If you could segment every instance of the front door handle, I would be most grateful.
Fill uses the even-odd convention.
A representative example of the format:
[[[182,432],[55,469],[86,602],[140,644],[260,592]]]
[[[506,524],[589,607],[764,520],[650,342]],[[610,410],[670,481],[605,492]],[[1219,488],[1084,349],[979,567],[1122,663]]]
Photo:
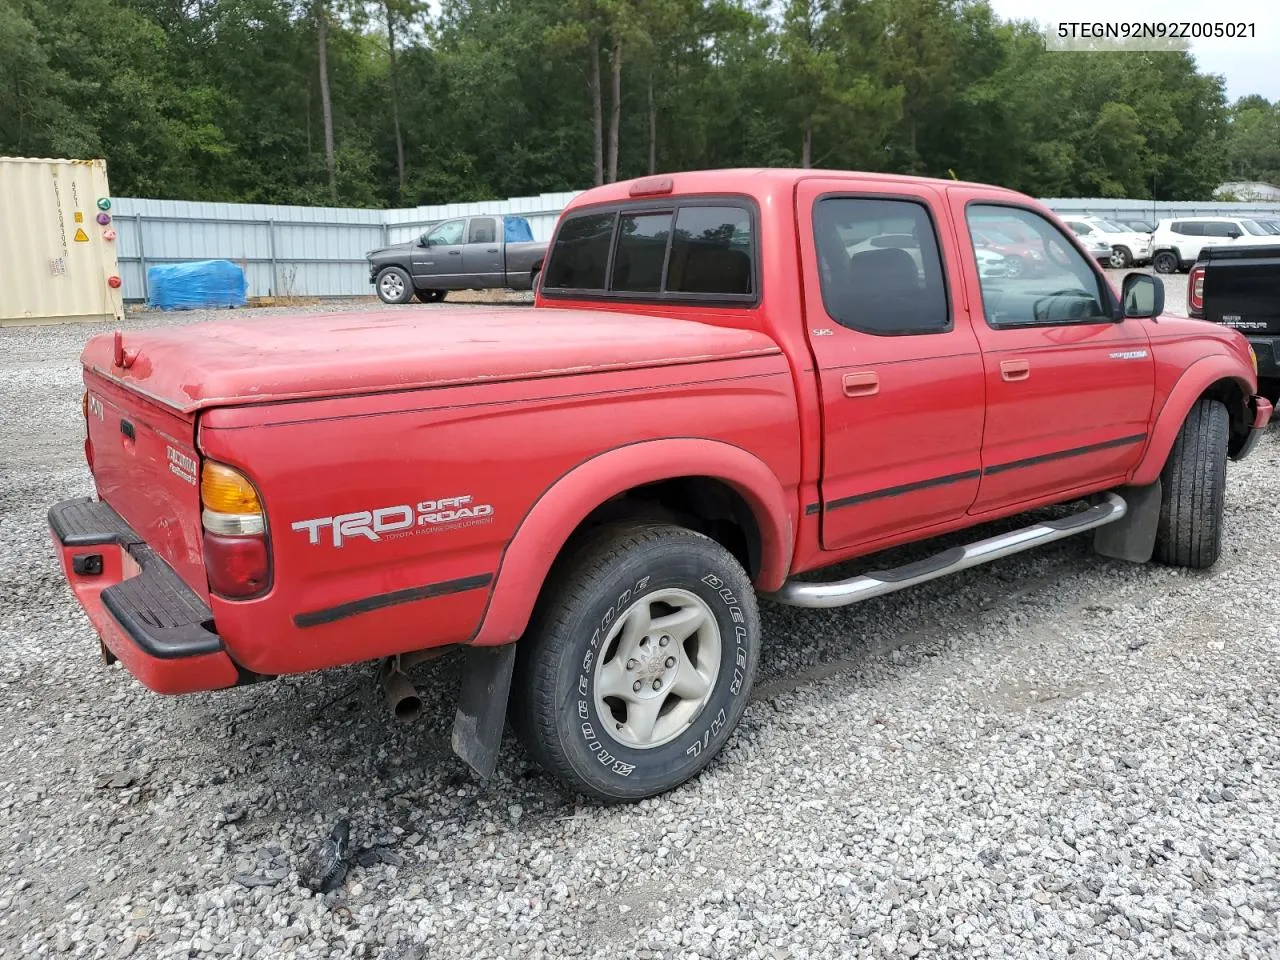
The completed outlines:
[[[486,251],[487,253],[494,254],[499,252],[500,251],[496,248],[491,248]]]
[[[879,390],[878,374],[874,371],[864,371],[845,374],[843,378],[843,391],[846,397],[862,397],[876,395]]]
[[[1006,381],[1017,381],[1028,380],[1030,373],[1030,365],[1028,361],[1024,360],[1007,360],[1001,362],[1000,366],[1002,379]]]
[[[457,250],[450,250],[449,255],[457,256],[461,256],[461,251]]]

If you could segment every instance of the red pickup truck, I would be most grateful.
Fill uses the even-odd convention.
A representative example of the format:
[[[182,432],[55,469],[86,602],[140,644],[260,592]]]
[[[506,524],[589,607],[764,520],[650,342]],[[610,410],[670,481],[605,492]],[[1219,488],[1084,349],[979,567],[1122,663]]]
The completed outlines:
[[[493,771],[506,718],[544,767],[581,792],[616,801],[654,796],[693,776],[725,745],[746,705],[761,646],[756,596],[801,607],[831,607],[874,597],[1063,537],[1090,531],[1099,554],[1207,568],[1220,554],[1226,461],[1248,454],[1270,417],[1245,337],[1218,325],[1164,316],[1161,280],[1130,273],[1119,292],[1051,212],[1028,197],[992,186],[871,174],[771,169],[682,173],[590,189],[562,214],[533,309],[422,308],[238,320],[92,338],[83,354],[87,458],[99,496],[53,506],[49,519],[67,579],[101,637],[103,655],[161,694],[209,690],[360,661],[377,661],[392,708],[409,718],[422,706],[404,672],[409,664],[452,650],[465,658],[453,749],[484,777]],[[814,570],[1052,504],[1078,505],[916,562],[832,581]],[[980,269],[971,237],[987,224],[1015,221],[1035,237],[1044,265],[1031,276]]]

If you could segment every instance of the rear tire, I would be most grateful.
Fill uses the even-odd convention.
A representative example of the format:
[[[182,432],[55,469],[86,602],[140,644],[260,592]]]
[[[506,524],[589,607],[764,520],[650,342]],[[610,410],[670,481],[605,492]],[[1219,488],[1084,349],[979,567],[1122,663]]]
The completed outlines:
[[[1203,397],[1190,411],[1179,432],[1162,473],[1162,494],[1154,555],[1162,563],[1196,569],[1210,568],[1220,556],[1223,521],[1229,429],[1228,409],[1219,401]]]
[[[413,287],[409,275],[403,268],[396,266],[389,266],[382,269],[377,275],[375,286],[379,299],[383,302],[389,304],[406,304],[413,295]]]
[[[639,800],[669,791],[699,773],[725,745],[747,705],[758,658],[761,630],[753,588],[741,565],[720,544],[691,530],[667,524],[626,522],[601,528],[554,568],[526,635],[517,647],[517,676],[512,688],[510,721],[539,765],[576,791],[610,802]]]
[[[1112,248],[1109,264],[1112,268],[1119,269],[1124,269],[1128,267],[1134,262],[1129,249],[1120,245]]]
[[[1160,251],[1154,255],[1152,262],[1153,269],[1156,273],[1163,274],[1173,274],[1178,272],[1180,267],[1178,256],[1172,252],[1168,251]]]
[[[445,299],[446,291],[440,290],[415,290],[415,295],[418,300],[423,303],[436,303],[441,302]]]

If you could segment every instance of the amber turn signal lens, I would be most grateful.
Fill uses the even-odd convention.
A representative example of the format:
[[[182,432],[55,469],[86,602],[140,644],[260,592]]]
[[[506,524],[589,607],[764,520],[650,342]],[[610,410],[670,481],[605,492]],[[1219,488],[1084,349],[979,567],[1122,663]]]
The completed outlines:
[[[248,479],[234,469],[221,464],[204,462],[201,475],[201,497],[204,507],[208,510],[224,514],[261,514],[262,507],[255,489]]]

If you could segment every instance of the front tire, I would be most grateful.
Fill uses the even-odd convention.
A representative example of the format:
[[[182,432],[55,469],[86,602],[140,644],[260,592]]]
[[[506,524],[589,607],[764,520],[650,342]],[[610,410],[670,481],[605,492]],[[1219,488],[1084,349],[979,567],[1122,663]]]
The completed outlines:
[[[406,304],[413,295],[412,283],[408,273],[403,268],[396,266],[389,266],[384,268],[378,273],[375,283],[375,287],[380,300],[388,304]]]
[[[1122,246],[1112,247],[1111,254],[1109,260],[1109,265],[1115,269],[1123,269],[1128,267],[1133,263],[1133,259],[1129,250]]]
[[[725,745],[747,705],[758,659],[760,623],[752,584],[737,560],[717,542],[690,530],[666,524],[628,523],[603,527],[555,569],[517,653],[517,675],[512,689],[511,722],[536,762],[572,789],[605,801],[635,801],[667,792],[699,773]]]
[[[1180,265],[1178,257],[1176,254],[1170,251],[1162,251],[1155,254],[1152,261],[1153,270],[1157,273],[1162,274],[1173,274],[1178,272]]]
[[[1220,556],[1224,508],[1229,429],[1229,417],[1226,407],[1219,401],[1203,397],[1190,411],[1179,432],[1162,473],[1162,494],[1154,554],[1161,563],[1195,569],[1210,568]]]

